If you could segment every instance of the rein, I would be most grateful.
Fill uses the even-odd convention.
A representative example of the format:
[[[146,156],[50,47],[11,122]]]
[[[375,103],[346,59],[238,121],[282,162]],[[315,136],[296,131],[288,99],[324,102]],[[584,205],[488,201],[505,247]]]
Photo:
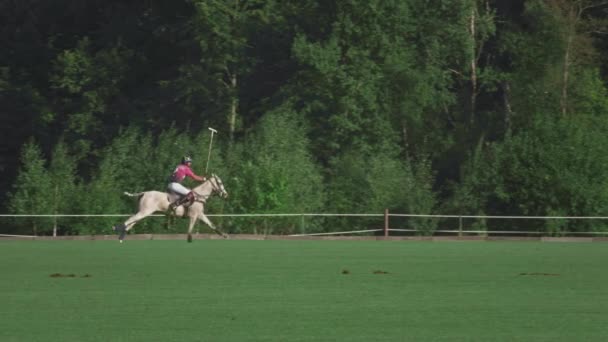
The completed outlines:
[[[211,180],[215,178],[213,176],[203,183],[210,182],[212,189],[212,191],[207,195],[203,195],[199,193],[195,190],[193,188],[193,193],[195,194],[195,198],[194,202],[198,202],[204,204],[205,204],[207,199],[212,196],[214,192],[218,192],[219,191],[217,185]]]

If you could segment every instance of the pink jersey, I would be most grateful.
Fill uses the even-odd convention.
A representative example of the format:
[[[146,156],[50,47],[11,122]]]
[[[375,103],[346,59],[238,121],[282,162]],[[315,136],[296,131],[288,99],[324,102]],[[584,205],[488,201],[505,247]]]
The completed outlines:
[[[172,175],[171,180],[173,182],[181,183],[187,175],[191,177],[195,175],[194,174],[190,167],[184,164],[181,164],[177,166]]]

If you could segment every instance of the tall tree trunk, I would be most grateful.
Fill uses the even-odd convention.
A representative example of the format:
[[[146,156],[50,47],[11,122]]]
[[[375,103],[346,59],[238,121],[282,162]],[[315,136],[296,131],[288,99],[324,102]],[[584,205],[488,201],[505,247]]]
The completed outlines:
[[[570,70],[573,58],[572,55],[577,54],[573,47],[577,32],[582,25],[584,27],[591,32],[595,29],[602,27],[603,23],[583,18],[583,13],[587,11],[595,8],[608,6],[608,1],[604,0],[572,0],[563,2],[561,7],[558,7],[562,12],[565,17],[567,30],[566,43],[564,54],[562,77],[562,87],[560,101],[560,107],[562,116],[568,115],[568,86]],[[581,22],[586,20],[586,23],[581,24]]]
[[[230,85],[231,99],[229,117],[229,137],[231,144],[234,140],[234,135],[236,128],[237,115],[238,105],[237,78],[236,74],[232,74],[230,78]]]
[[[505,131],[507,135],[510,134],[511,130],[512,119],[513,113],[512,108],[510,102],[510,85],[508,81],[503,81],[501,86],[502,86],[503,103],[505,112],[504,121]]]
[[[470,123],[473,124],[475,120],[476,105],[477,87],[477,62],[476,39],[476,28],[475,24],[476,18],[476,5],[474,1],[471,9],[471,13],[469,25],[469,31],[471,39],[471,58],[470,62],[471,72],[470,76],[471,80],[470,110]]]
[[[402,134],[404,150],[406,155],[409,155],[408,133],[407,128],[406,122],[404,119],[402,122]]]
[[[560,100],[560,106],[562,114],[564,117],[567,115],[568,93],[568,82],[569,76],[570,58],[570,54],[572,46],[574,35],[574,25],[569,29],[564,57],[563,66],[562,84],[562,88]]]

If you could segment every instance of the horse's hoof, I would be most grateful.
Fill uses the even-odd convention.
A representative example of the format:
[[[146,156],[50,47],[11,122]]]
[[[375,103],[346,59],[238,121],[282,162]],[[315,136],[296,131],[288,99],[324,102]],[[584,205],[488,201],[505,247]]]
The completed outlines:
[[[192,241],[192,236],[190,235],[188,235],[187,242],[191,243]]]

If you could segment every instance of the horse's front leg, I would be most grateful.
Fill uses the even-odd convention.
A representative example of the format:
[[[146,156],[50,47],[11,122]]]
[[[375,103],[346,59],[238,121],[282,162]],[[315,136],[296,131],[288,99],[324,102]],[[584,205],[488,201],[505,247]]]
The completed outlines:
[[[206,224],[215,232],[225,238],[228,238],[228,235],[223,232],[214,226],[213,224],[204,213],[200,213],[198,216],[198,218],[204,222]]]
[[[192,231],[194,226],[196,222],[196,216],[190,216],[189,219],[189,225],[187,239],[188,242],[192,242]]]

